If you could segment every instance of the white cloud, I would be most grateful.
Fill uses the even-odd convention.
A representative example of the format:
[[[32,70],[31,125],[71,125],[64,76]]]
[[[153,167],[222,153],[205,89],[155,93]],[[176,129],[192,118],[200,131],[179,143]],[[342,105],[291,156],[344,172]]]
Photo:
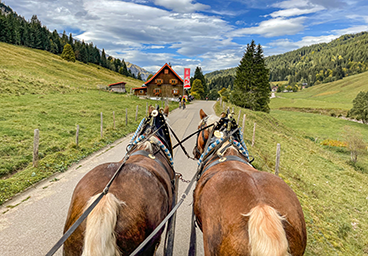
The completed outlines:
[[[263,21],[256,27],[245,28],[239,29],[231,33],[232,36],[237,37],[252,34],[256,34],[261,35],[265,37],[271,37],[287,35],[293,35],[303,30],[304,28],[303,23],[305,19],[304,17],[299,17],[297,18],[287,19],[281,18],[277,18]]]
[[[304,14],[308,14],[317,12],[326,9],[323,7],[319,6],[308,9],[306,8],[307,9],[294,8],[277,11],[270,14],[270,16],[274,18],[279,17],[284,17],[299,16]]]
[[[198,3],[191,3],[194,1],[190,0],[154,0],[155,5],[161,6],[179,13],[188,13],[192,12],[201,11],[208,9],[210,9],[210,6]]]

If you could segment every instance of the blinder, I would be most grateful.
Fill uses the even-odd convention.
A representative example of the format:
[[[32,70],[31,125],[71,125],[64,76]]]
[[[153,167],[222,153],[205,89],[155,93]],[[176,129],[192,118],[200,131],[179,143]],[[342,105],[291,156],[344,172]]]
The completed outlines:
[[[141,131],[138,135],[143,135],[147,138],[151,133],[156,132],[156,134],[159,139],[165,146],[169,151],[172,155],[172,147],[171,138],[169,134],[168,126],[166,124],[166,120],[163,111],[163,109],[159,109],[159,107],[156,108],[158,109],[153,110],[150,115],[146,118],[143,124]]]

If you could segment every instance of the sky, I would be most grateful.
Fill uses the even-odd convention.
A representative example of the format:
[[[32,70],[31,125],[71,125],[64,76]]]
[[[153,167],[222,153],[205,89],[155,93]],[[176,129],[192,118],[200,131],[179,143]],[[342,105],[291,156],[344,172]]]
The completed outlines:
[[[204,74],[210,72],[238,66],[247,45],[253,40],[263,48],[265,57],[291,51],[301,47],[333,40],[344,34],[368,31],[368,0],[289,0],[283,1],[261,0],[116,0],[5,0],[1,1],[29,21],[34,14],[51,31],[72,33],[74,38],[96,45],[100,49],[104,49],[107,54],[127,61],[155,73],[166,63],[170,63],[175,71],[182,77],[185,68],[191,68],[192,77],[196,67],[200,66]]]

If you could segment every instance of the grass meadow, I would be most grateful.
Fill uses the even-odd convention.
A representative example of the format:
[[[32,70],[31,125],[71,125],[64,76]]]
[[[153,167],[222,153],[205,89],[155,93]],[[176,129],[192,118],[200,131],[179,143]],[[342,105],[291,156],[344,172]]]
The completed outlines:
[[[258,170],[274,173],[277,143],[281,143],[280,177],[292,188],[299,198],[304,212],[308,235],[308,243],[305,255],[366,255],[368,251],[368,221],[367,217],[368,209],[368,175],[356,170],[334,152],[305,136],[304,132],[294,129],[293,125],[284,120],[280,120],[273,115],[273,111],[269,114],[251,111],[234,106],[234,113],[238,117],[239,109],[241,112],[239,124],[243,123],[243,115],[246,114],[244,133],[244,138],[250,154],[255,158],[254,165]],[[255,144],[251,147],[254,123],[256,123]],[[222,109],[217,103],[216,108],[217,115]],[[228,104],[231,109],[233,106]],[[327,118],[329,116],[321,116]]]
[[[346,114],[353,106],[353,101],[358,93],[361,91],[368,91],[368,71],[363,73],[348,77],[342,79],[334,82],[317,85],[310,87],[296,93],[276,93],[276,98],[272,99],[270,105],[271,109],[294,108],[299,109],[303,108],[311,110],[315,109],[316,110],[320,109],[329,110],[328,114],[334,113],[337,115],[340,113]]]

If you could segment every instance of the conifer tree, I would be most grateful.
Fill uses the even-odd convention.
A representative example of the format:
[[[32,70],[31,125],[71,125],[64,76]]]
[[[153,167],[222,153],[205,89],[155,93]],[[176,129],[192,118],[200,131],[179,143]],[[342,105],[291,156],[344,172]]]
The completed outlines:
[[[76,60],[74,52],[70,44],[66,44],[64,47],[63,51],[61,55],[62,58],[68,61],[76,62],[74,61]]]
[[[137,79],[142,80],[141,74],[142,73],[138,72]]]
[[[262,49],[260,45],[256,46],[254,40],[253,39],[250,45],[248,43],[246,51],[243,56],[237,69],[234,84],[234,89],[231,95],[231,102],[236,105],[258,111],[269,112],[269,106],[268,106],[270,94],[269,84],[268,80],[269,76],[268,70],[265,66]]]
[[[107,62],[106,55],[104,49],[102,50],[101,59],[101,66],[106,68],[107,66]]]

